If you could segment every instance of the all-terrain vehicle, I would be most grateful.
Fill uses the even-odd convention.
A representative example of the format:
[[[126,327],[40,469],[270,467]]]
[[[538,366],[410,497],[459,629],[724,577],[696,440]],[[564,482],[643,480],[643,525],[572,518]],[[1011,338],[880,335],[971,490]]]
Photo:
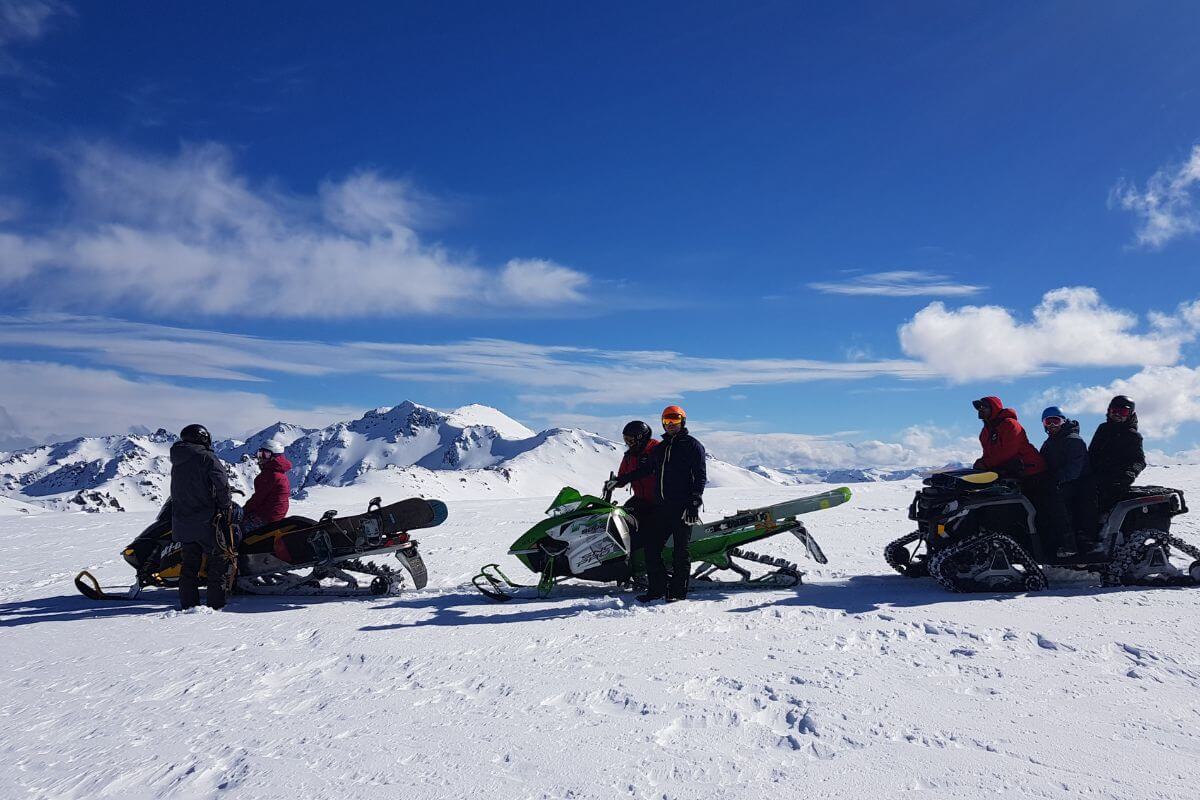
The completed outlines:
[[[412,498],[385,506],[375,497],[365,513],[338,518],[336,511],[328,511],[318,520],[292,515],[249,533],[237,543],[236,590],[244,593],[286,595],[329,595],[388,594],[400,589],[404,577],[392,567],[362,558],[395,554],[418,589],[427,585],[427,570],[409,530],[437,526],[447,518],[447,508],[441,501]],[[106,592],[88,570],[82,571],[74,581],[81,594],[93,599],[135,599],[144,587],[177,587],[182,564],[181,546],[171,539],[171,504],[166,502],[155,520],[122,551],[123,558],[136,572],[135,582],[119,594]],[[369,584],[362,587],[353,573],[369,577]],[[200,578],[208,580],[203,569]]]
[[[558,582],[572,578],[630,586],[645,577],[645,553],[632,545],[638,521],[631,512],[612,501],[610,492],[600,496],[582,495],[571,487],[564,488],[547,509],[547,518],[531,527],[507,551],[538,576],[537,595],[547,597]],[[696,566],[691,578],[693,588],[708,585],[748,585],[790,587],[801,582],[802,573],[796,563],[742,549],[747,544],[784,533],[792,533],[804,544],[809,555],[822,565],[828,561],[797,515],[839,505],[850,499],[850,489],[842,488],[761,508],[741,511],[717,521],[693,526],[689,548],[690,561]],[[536,588],[511,581],[496,564],[487,564],[472,582],[487,597],[500,601],[512,599],[520,589]],[[756,578],[734,559],[769,565],[776,569]],[[740,576],[738,581],[714,580],[713,573],[728,569]],[[666,565],[672,562],[673,542],[669,539],[663,555]]]
[[[1200,585],[1200,550],[1170,533],[1171,518],[1189,511],[1182,490],[1158,486],[1134,486],[1101,520],[1098,548],[1089,553],[1059,557],[1037,532],[1035,509],[1014,481],[1002,479],[994,472],[959,470],[934,474],[925,480],[909,508],[909,518],[917,522],[917,530],[888,544],[883,555],[897,572],[910,577],[932,576],[942,587],[955,592],[990,591],[1036,591],[1048,587],[1043,565],[1096,572],[1106,585]]]

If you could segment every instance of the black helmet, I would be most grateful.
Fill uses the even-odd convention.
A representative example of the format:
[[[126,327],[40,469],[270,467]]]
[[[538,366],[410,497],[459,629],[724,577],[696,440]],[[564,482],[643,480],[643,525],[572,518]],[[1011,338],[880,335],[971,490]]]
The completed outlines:
[[[1127,409],[1131,412],[1136,410],[1134,401],[1123,395],[1117,395],[1110,401],[1109,406],[1110,409],[1114,408]]]
[[[640,420],[635,420],[628,423],[623,429],[622,433],[623,437],[631,437],[634,441],[633,448],[639,449],[644,448],[651,436],[652,432],[648,424]]]
[[[212,444],[212,439],[211,435],[203,425],[197,424],[190,424],[182,429],[180,436],[181,441],[202,445],[207,448],[211,448]]]

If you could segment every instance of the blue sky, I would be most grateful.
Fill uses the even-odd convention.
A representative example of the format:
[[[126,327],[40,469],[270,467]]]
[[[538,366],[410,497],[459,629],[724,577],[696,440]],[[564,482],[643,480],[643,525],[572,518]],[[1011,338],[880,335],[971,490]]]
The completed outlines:
[[[1152,446],[1174,453],[1200,445],[1197,259],[1200,253],[1200,10],[1187,3],[826,3],[225,4],[0,2],[0,370],[9,431],[35,439],[193,420],[233,435],[281,417],[312,424],[408,398],[439,407],[486,402],[536,427],[580,424],[614,436],[619,422],[679,401],[722,455],[817,464],[928,462],[969,446],[976,427],[969,400],[995,392],[1031,419],[1048,400],[1067,406],[1090,429],[1115,390],[1135,395]]]

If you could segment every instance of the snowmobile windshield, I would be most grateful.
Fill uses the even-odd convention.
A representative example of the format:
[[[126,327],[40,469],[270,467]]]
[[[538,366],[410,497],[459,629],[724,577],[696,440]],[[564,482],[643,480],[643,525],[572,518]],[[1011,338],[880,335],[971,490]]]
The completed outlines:
[[[559,493],[546,510],[547,516],[557,516],[577,509],[582,504],[583,499],[580,493],[572,487],[564,487]]]

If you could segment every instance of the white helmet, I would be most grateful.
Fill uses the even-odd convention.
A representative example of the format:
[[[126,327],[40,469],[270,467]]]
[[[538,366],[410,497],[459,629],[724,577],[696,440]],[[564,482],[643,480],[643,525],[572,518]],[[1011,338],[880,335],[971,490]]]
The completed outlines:
[[[282,454],[285,448],[278,440],[272,439],[261,444],[259,450],[265,450],[273,454]]]

